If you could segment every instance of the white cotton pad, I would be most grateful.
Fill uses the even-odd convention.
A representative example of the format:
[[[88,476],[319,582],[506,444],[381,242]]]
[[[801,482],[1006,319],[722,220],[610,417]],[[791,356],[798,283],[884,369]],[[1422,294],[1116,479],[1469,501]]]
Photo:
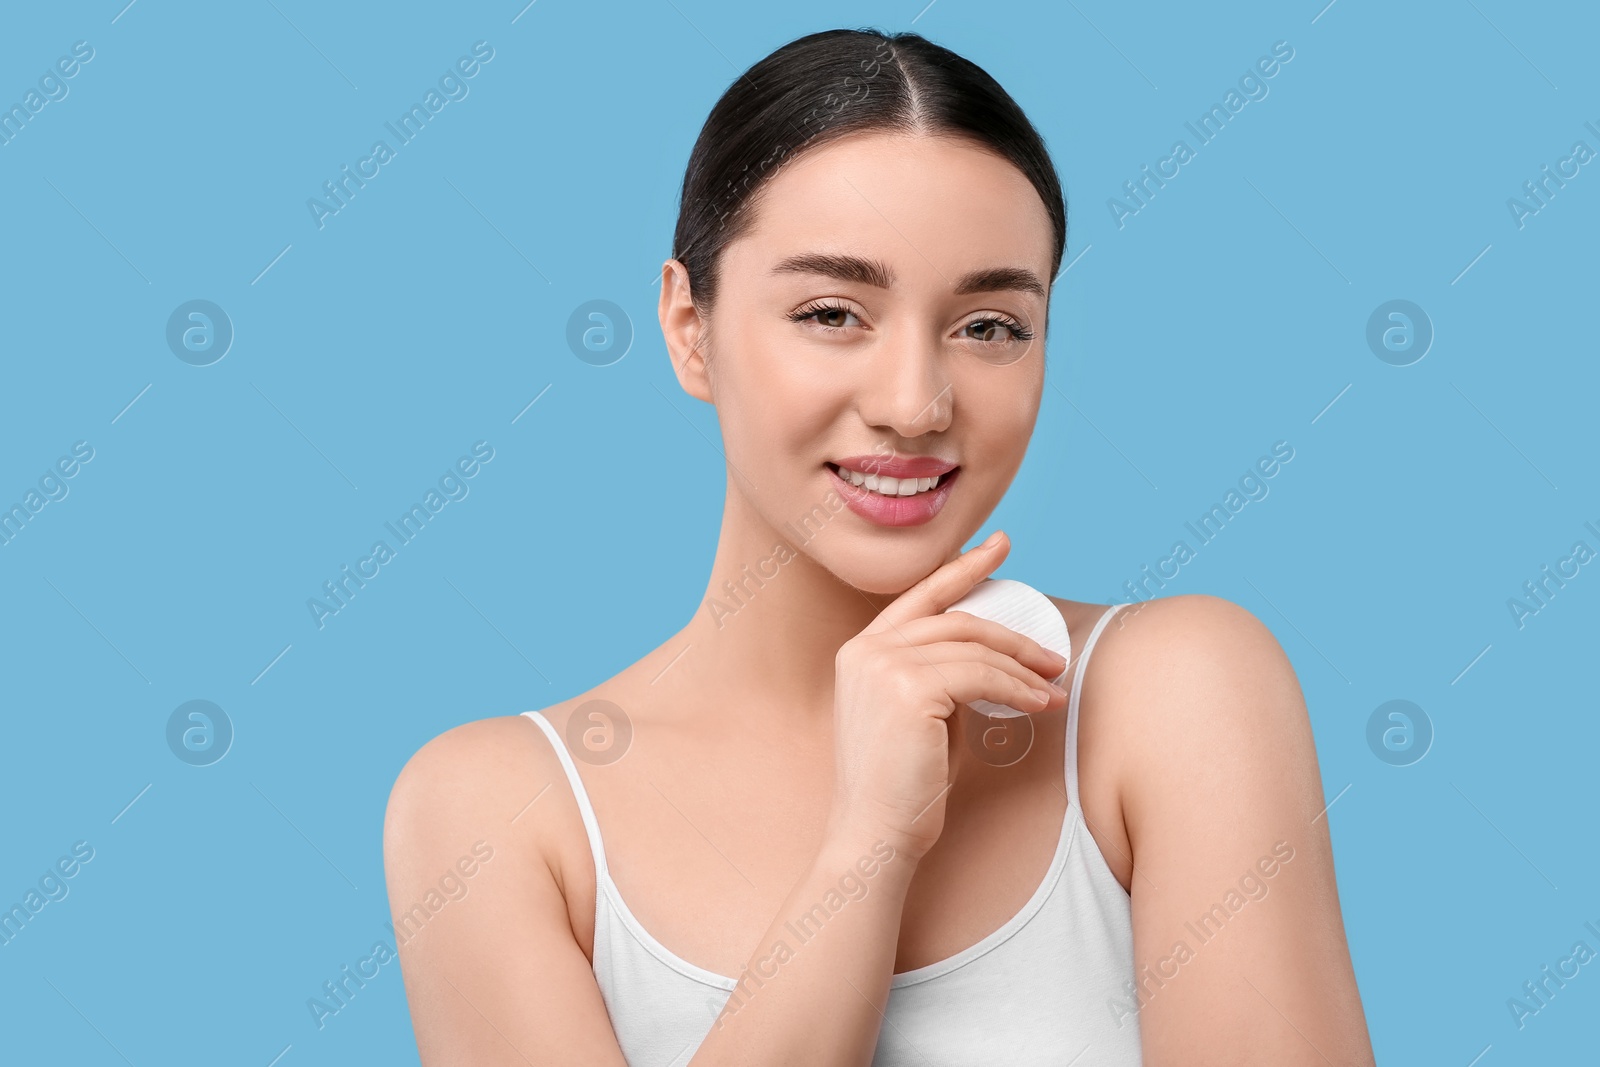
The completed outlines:
[[[945,610],[960,610],[995,622],[1033,639],[1044,647],[1061,655],[1071,665],[1071,646],[1069,632],[1061,613],[1046,596],[1027,584],[1009,579],[986,579]],[[992,717],[1015,717],[1029,714],[1009,706],[976,699],[969,704],[973,710]],[[1059,676],[1049,680],[1058,685],[1066,678],[1065,667]]]

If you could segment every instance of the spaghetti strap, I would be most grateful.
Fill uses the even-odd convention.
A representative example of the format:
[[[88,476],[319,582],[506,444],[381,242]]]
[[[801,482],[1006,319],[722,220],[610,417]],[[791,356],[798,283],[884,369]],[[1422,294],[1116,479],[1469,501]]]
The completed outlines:
[[[541,712],[528,711],[521,714],[535,721],[545,733],[563,766],[583,821],[592,851],[597,881],[603,878],[607,871],[604,851],[597,820],[588,796],[569,751],[553,724]]]
[[[1078,785],[1077,735],[1080,695],[1091,652],[1103,630],[1117,611],[1125,605],[1117,602],[1101,615],[1092,629],[1080,654],[1077,668],[1071,688],[1064,749],[1065,753],[1065,779],[1070,807],[1081,812]]]

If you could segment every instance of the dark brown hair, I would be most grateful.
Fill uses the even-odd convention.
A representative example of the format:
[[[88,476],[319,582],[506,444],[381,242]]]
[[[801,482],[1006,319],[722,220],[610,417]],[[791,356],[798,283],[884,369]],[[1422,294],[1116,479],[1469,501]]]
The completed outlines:
[[[728,88],[713,107],[695,143],[686,168],[673,244],[673,256],[686,266],[696,307],[708,314],[716,299],[718,262],[724,248],[749,229],[762,187],[786,159],[849,133],[872,129],[962,136],[1015,164],[1037,189],[1052,222],[1055,247],[1050,276],[1055,278],[1065,248],[1067,216],[1059,179],[1041,136],[1012,98],[980,66],[912,32],[886,34],[874,29],[834,29],[797,38],[760,60]]]

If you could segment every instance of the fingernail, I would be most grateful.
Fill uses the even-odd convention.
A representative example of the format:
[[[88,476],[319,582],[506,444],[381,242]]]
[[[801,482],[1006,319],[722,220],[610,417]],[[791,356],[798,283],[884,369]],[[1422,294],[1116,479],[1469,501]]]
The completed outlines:
[[[980,547],[985,548],[991,547],[998,543],[1002,531],[996,530],[984,541]]]

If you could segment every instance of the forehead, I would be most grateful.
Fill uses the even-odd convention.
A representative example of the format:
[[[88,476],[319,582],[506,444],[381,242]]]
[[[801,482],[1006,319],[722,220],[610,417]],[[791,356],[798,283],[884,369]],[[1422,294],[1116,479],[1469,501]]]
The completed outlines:
[[[848,135],[789,159],[759,191],[752,227],[724,253],[744,270],[761,271],[798,249],[871,255],[895,265],[897,278],[922,272],[950,279],[974,266],[1008,262],[1031,267],[1044,277],[1049,269],[1055,240],[1050,218],[1035,187],[1015,165],[994,152],[963,138],[873,131]]]

